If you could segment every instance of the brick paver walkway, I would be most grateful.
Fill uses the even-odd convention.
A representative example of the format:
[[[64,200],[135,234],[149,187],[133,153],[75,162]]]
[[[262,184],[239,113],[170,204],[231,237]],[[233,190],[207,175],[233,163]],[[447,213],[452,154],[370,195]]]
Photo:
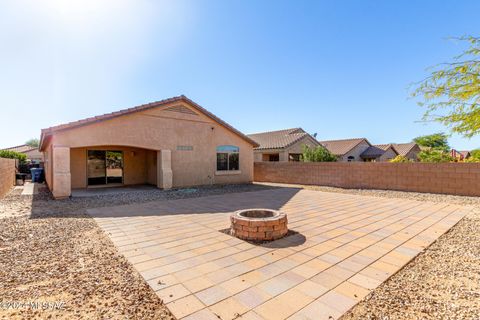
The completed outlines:
[[[443,203],[434,203],[397,199],[379,198],[287,188],[177,200],[173,200],[89,210],[117,247],[135,267],[178,319],[316,319],[338,318],[460,220],[471,208]],[[261,246],[248,243],[217,231],[229,227],[229,213],[238,209],[263,207],[282,210],[288,214],[289,228],[299,233]]]

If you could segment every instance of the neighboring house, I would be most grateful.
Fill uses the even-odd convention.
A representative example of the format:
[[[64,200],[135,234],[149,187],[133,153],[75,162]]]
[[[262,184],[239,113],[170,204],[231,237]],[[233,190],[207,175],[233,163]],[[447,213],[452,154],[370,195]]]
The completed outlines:
[[[38,164],[42,162],[43,162],[43,154],[39,151],[37,147],[33,147],[28,145],[19,145],[21,146],[12,147],[4,149],[2,150],[14,151],[16,152],[25,154],[27,157],[27,161],[29,161],[32,163]]]
[[[253,148],[258,146],[257,143],[191,100],[184,96],[172,98],[48,128],[41,131],[40,149],[45,155],[45,175],[47,183],[55,198],[70,197],[72,188],[78,188],[142,184],[151,184],[163,189],[200,185],[215,184],[244,183],[253,181]]]
[[[367,148],[360,156],[365,162],[382,162],[389,161],[394,158],[399,154],[395,149],[392,144],[383,144],[381,145],[374,145]]]
[[[413,142],[408,143],[392,144],[393,147],[399,155],[407,158],[414,161],[418,161],[418,153],[422,150],[419,145],[414,142]]]
[[[257,142],[259,146],[254,149],[254,162],[271,161],[280,161],[284,162],[289,161],[302,161],[302,146],[305,145],[312,147],[320,146],[319,142],[313,137],[300,128],[294,128],[253,134],[248,135],[249,138]]]
[[[343,162],[364,161],[361,156],[368,148],[372,146],[366,138],[357,138],[355,139],[332,140],[326,141],[320,141],[320,144],[329,150],[333,154],[337,157],[337,161]]]
[[[468,159],[471,156],[470,151],[464,150],[466,151],[459,151],[460,155],[462,156],[462,160]]]
[[[470,157],[470,152],[468,151],[458,151],[455,149],[451,149],[450,154],[453,158],[459,161],[462,161]]]

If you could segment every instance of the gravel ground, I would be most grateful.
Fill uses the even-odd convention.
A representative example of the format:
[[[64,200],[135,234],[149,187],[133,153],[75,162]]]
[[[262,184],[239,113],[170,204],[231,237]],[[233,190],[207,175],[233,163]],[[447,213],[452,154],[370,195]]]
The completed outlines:
[[[361,319],[480,319],[480,197],[469,197],[395,191],[352,189],[345,189],[329,187],[295,185],[302,188],[328,192],[335,192],[378,197],[401,198],[424,201],[443,202],[474,206],[474,210],[407,265],[379,287],[342,317],[342,320]],[[280,184],[268,184],[278,186]]]
[[[84,213],[86,208],[115,205],[156,200],[195,197],[232,192],[239,192],[265,189],[270,187],[253,185],[233,185],[208,187],[185,190],[162,191],[153,189],[114,195],[53,201],[49,192],[44,188],[35,196],[20,196],[21,190],[14,190],[0,202],[0,318],[7,319],[76,319],[173,319],[173,317],[155,294],[126,260],[117,251],[109,239],[91,218]]]

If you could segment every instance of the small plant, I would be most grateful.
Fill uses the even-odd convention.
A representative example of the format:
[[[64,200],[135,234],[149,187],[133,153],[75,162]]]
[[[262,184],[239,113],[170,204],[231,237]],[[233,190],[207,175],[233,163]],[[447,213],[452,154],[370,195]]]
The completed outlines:
[[[314,148],[312,148],[306,145],[302,145],[303,161],[306,162],[333,162],[337,160],[336,156],[331,153],[325,148],[322,146],[318,146]]]
[[[411,162],[413,161],[404,156],[400,155],[399,155],[397,156],[389,161],[389,162],[394,163],[406,163]]]
[[[25,161],[26,161],[27,157],[25,154],[13,151],[7,150],[0,150],[0,158],[4,158],[17,159],[19,160],[22,165]]]

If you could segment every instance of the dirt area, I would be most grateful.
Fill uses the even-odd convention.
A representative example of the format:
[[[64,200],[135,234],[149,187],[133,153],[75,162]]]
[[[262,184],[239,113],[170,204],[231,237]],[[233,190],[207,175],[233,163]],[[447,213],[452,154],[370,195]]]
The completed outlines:
[[[44,187],[36,196],[20,196],[21,190],[16,190],[0,201],[0,318],[11,319],[46,319],[50,318],[73,319],[174,319],[156,295],[131,266],[117,251],[109,239],[91,218],[84,213],[86,208],[115,205],[161,199],[171,199],[264,189],[269,187],[250,185],[222,186],[184,190],[161,191],[155,190],[109,196],[53,201],[49,192]]]
[[[341,318],[342,320],[359,319],[479,319],[480,311],[480,198],[422,193],[378,190],[348,189],[314,186],[296,186],[308,189],[329,192],[336,192],[378,197],[401,198],[424,201],[445,202],[475,206],[473,212],[467,216],[418,256],[397,273],[379,287]]]

